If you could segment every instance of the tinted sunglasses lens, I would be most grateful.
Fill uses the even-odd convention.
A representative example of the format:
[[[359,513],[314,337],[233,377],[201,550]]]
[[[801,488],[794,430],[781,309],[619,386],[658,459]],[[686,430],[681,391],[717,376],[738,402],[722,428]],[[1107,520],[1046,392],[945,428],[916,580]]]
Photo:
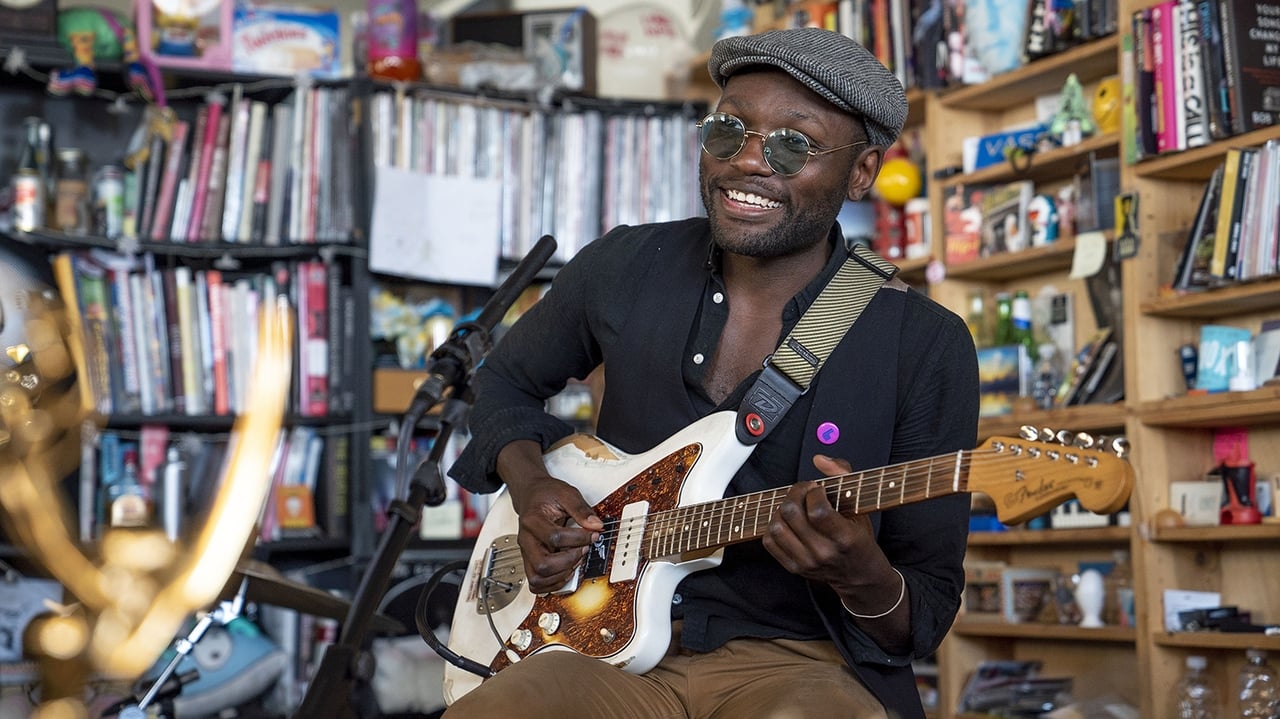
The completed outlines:
[[[700,138],[703,149],[717,159],[725,160],[734,157],[741,149],[745,140],[745,126],[735,117],[720,113],[707,116],[702,122],[700,129]]]
[[[804,135],[796,131],[784,128],[769,133],[764,142],[764,156],[768,164],[777,172],[784,175],[793,175],[799,173],[805,166],[809,157],[810,143]]]

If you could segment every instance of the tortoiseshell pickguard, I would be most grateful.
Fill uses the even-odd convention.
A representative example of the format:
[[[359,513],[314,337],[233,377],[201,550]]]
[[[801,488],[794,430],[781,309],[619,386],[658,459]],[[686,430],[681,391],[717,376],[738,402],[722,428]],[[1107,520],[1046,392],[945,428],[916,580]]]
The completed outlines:
[[[560,645],[582,654],[625,666],[627,659],[624,652],[636,634],[636,596],[637,586],[649,559],[642,555],[633,579],[610,584],[608,570],[600,576],[583,579],[573,593],[540,595],[519,628],[532,633],[532,644],[523,652],[507,646],[523,658],[552,645]],[[681,489],[702,450],[700,444],[690,444],[668,455],[632,478],[595,506],[596,513],[607,522],[618,519],[627,505],[647,500],[650,514],[677,507]],[[539,618],[548,613],[560,616],[559,628],[553,633],[547,634],[539,627]],[[505,653],[499,653],[489,667],[496,672],[512,664]],[[611,568],[617,545],[610,545],[609,564]]]

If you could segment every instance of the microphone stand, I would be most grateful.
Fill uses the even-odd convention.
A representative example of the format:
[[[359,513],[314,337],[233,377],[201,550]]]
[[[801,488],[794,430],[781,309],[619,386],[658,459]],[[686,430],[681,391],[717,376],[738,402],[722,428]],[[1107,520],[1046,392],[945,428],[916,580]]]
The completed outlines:
[[[387,511],[390,520],[349,607],[337,641],[327,647],[295,715],[295,719],[317,719],[354,716],[349,701],[354,680],[369,680],[374,672],[371,660],[361,651],[370,626],[414,525],[419,521],[423,505],[438,506],[448,495],[438,465],[454,426],[464,421],[471,394],[470,381],[477,366],[492,347],[491,333],[555,251],[556,241],[549,235],[544,235],[497,289],[474,321],[459,323],[446,341],[433,351],[427,362],[429,373],[415,393],[400,428],[397,447],[398,494],[402,494],[408,471],[408,453],[415,429],[426,413],[449,395],[440,419],[440,428],[427,458],[412,474],[405,498],[393,500]]]

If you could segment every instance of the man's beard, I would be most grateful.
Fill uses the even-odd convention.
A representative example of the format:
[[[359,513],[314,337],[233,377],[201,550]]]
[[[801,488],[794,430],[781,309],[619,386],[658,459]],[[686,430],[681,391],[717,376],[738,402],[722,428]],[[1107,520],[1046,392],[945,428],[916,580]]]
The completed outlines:
[[[753,228],[726,227],[716,215],[718,204],[712,202],[712,193],[718,193],[719,189],[711,189],[703,180],[700,184],[701,195],[710,223],[710,229],[713,242],[725,251],[756,258],[782,257],[799,252],[826,238],[843,205],[846,196],[838,188],[825,197],[816,198],[806,212],[798,213],[792,204],[784,204],[784,215],[772,225]]]

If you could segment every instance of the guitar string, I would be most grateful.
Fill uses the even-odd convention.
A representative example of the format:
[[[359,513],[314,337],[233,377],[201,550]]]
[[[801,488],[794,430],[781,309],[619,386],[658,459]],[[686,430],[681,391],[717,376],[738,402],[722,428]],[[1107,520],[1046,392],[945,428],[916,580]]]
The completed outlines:
[[[856,483],[857,497],[868,484],[882,486],[889,474],[901,474],[903,485],[889,489],[889,496],[905,496],[914,488],[912,496],[920,489],[922,478],[925,485],[933,484],[933,466],[942,465],[950,476],[958,465],[954,454],[825,478],[821,482],[830,490],[834,481],[842,494],[854,490],[844,486],[850,479]],[[641,550],[654,549],[659,540],[658,533],[664,530],[670,532],[669,537],[679,540],[689,535],[690,517],[698,512],[706,513],[714,505],[726,506],[723,499],[664,510],[646,516],[608,522],[602,536],[611,541],[624,532],[643,532]],[[759,537],[762,520],[766,522],[784,499],[786,488],[745,495],[746,504],[729,505],[728,515],[744,514],[744,518],[754,512],[751,535],[743,534],[741,527],[731,532],[743,539]],[[652,556],[666,556],[705,546],[701,544],[689,547],[668,544],[659,547],[663,550]],[[516,562],[523,563],[517,547],[509,550],[495,550],[494,564],[509,562],[511,558],[507,553],[514,553]],[[988,453],[994,450],[971,450],[961,457],[960,466],[966,471],[980,452]],[[1027,458],[1007,454],[990,461],[1000,463],[1023,463]],[[723,520],[727,510],[710,511],[711,518]],[[879,501],[874,505],[869,505],[865,512],[876,511],[883,504]],[[887,506],[897,506],[906,502],[894,501]],[[768,508],[769,514],[762,517],[762,508]],[[927,491],[920,499],[928,499]]]
[[[708,535],[723,536],[723,520],[742,513],[744,519],[751,519],[753,530],[750,535],[743,534],[746,521],[732,527],[729,534],[748,539],[759,536],[762,519],[766,523],[785,498],[787,487],[742,496],[746,503],[726,503],[724,499],[658,511],[650,515],[606,522],[600,538],[611,543],[624,533],[644,532],[640,549],[649,549],[663,538],[658,535],[664,531],[677,540],[688,536],[691,529]],[[862,512],[876,511],[882,506],[884,497],[916,497],[922,489],[926,490],[919,500],[929,498],[927,490],[939,480],[945,478],[947,487],[952,486],[957,467],[967,475],[975,459],[985,459],[984,463],[1025,463],[1028,457],[1005,454],[992,460],[984,456],[996,450],[965,450],[957,462],[955,453],[819,479],[824,488],[840,493],[833,506],[839,511],[843,496],[852,493],[856,504],[861,504],[862,493],[869,486],[877,490],[879,499]],[[492,565],[496,568],[509,567],[512,561],[523,563],[519,548],[494,550]],[[655,556],[666,556],[697,547],[683,547],[678,544]],[[721,521],[719,529],[700,529],[703,522]],[[899,485],[886,488],[886,482],[896,475],[902,478]],[[946,474],[935,478],[936,467],[945,468]],[[886,506],[898,506],[908,502],[892,501]],[[707,515],[690,521],[698,512]],[[762,517],[761,508],[769,512]]]

